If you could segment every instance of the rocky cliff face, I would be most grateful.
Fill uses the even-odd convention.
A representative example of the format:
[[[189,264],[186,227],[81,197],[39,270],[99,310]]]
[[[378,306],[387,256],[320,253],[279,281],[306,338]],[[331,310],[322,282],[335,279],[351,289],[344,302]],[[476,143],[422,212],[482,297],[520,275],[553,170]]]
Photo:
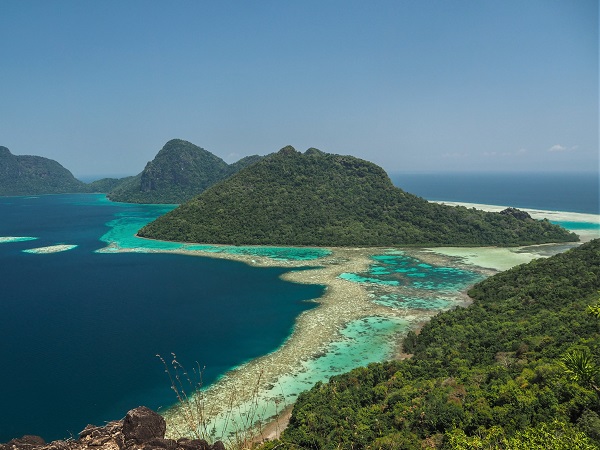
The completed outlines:
[[[79,439],[46,443],[40,436],[25,436],[0,445],[0,450],[225,450],[223,443],[218,441],[211,445],[204,440],[183,438],[178,440],[165,439],[166,424],[164,418],[150,409],[142,406],[129,411],[123,419],[117,421],[113,421],[102,427],[88,425],[79,435]]]

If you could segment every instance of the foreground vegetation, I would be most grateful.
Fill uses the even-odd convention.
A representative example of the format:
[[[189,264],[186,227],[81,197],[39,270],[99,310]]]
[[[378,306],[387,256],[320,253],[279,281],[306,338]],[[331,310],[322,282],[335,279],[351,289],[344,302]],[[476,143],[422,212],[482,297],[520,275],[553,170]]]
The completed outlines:
[[[520,266],[494,276],[474,286],[468,294],[475,300],[471,306],[439,314],[426,325],[418,336],[411,332],[404,341],[405,350],[414,354],[411,359],[370,365],[333,378],[327,383],[320,383],[298,397],[290,423],[280,440],[267,443],[262,449],[420,449],[424,448],[467,449],[600,449],[600,302],[597,297],[600,286],[600,240],[594,240],[568,252]]]
[[[303,154],[288,146],[208,189],[198,197],[144,227],[139,233],[143,237],[177,241],[224,244],[347,246],[428,245],[520,245],[551,242],[576,241],[577,236],[547,221],[538,221],[516,214],[490,213],[462,207],[453,207],[432,203],[395,187],[383,169],[374,164],[357,158],[324,153],[312,148]]]

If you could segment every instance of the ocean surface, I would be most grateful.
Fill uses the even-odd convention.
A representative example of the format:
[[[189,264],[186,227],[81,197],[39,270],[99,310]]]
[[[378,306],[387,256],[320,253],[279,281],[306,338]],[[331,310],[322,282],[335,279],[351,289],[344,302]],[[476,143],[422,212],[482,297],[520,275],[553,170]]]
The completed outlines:
[[[27,434],[39,434],[47,440],[75,436],[89,423],[99,424],[122,417],[128,409],[142,404],[154,408],[170,406],[175,400],[157,353],[169,361],[173,351],[182,363],[205,365],[204,382],[209,384],[226,371],[246,361],[274,350],[288,337],[299,313],[316,305],[308,300],[322,296],[323,286],[293,284],[278,279],[285,270],[278,268],[256,268],[232,261],[159,253],[96,253],[107,244],[100,238],[115,229],[106,224],[146,222],[172,208],[148,205],[120,205],[107,202],[102,195],[79,195],[0,198],[0,237],[34,237],[38,239],[0,243],[0,359],[0,443]],[[61,245],[77,245],[69,250],[53,253],[27,253],[23,251]]]
[[[600,200],[599,173],[590,173],[569,174],[565,173],[442,173],[390,173],[390,178],[395,186],[429,200],[439,200],[507,206],[545,210],[600,214]]]
[[[323,295],[324,286],[292,284],[278,278],[287,268],[258,268],[227,260],[161,253],[155,250],[200,248],[207,251],[256,254],[277,260],[300,259],[309,264],[328,252],[318,249],[254,248],[237,247],[223,248],[150,241],[134,237],[135,231],[152,219],[172,209],[175,205],[138,205],[110,203],[103,195],[82,194],[0,198],[0,356],[2,364],[0,379],[0,443],[25,434],[39,434],[47,440],[76,436],[88,423],[99,424],[122,417],[128,409],[142,404],[157,409],[170,406],[175,400],[158,354],[170,361],[172,351],[188,367],[196,362],[204,366],[204,384],[211,384],[230,369],[279,348],[293,330],[295,319],[301,312],[316,306],[311,300]],[[520,175],[494,178],[476,176],[420,175],[392,175],[392,180],[403,189],[432,200],[460,201],[598,214],[597,178],[570,177],[526,179]],[[373,286],[373,302],[392,309],[429,312],[451,308],[453,295],[482,277],[468,270],[428,265],[401,252],[388,251],[373,258],[373,264],[366,274],[342,274],[342,278]],[[351,368],[390,357],[391,342],[410,325],[395,317],[367,317],[348,324],[338,342],[331,343],[317,358],[302,363],[302,371],[279,380],[290,399],[316,382]],[[399,285],[410,288],[411,296],[398,295],[388,290]],[[136,252],[120,253],[122,247],[134,248]],[[591,226],[583,223],[573,223],[571,228]]]

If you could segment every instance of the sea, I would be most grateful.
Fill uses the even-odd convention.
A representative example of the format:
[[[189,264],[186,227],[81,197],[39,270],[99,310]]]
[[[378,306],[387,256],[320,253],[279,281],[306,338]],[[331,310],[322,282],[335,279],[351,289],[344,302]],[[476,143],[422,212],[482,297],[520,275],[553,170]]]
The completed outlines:
[[[186,365],[201,364],[204,384],[209,386],[233,368],[278,349],[293,332],[295,319],[303,312],[316,306],[325,286],[288,283],[279,277],[291,268],[257,268],[236,261],[165,253],[156,250],[181,249],[182,244],[153,242],[134,237],[136,230],[176,205],[139,205],[111,203],[101,193],[0,198],[0,402],[0,443],[25,434],[41,435],[47,440],[75,437],[89,422],[98,425],[122,417],[127,410],[142,404],[159,411],[176,402],[160,357],[169,362],[173,354]],[[389,176],[398,187],[428,199],[501,205],[548,210],[599,214],[598,174],[397,174]],[[366,334],[364,329],[386,331],[380,336],[391,336],[389,321],[375,318],[349,324],[342,334],[357,337],[336,344],[308,366],[303,375],[307,386],[334,373],[387,357],[377,337]],[[349,281],[368,282],[379,276],[379,283],[394,283],[384,274],[406,272],[423,290],[436,291],[458,290],[480,279],[472,272],[451,270],[443,267],[432,267],[393,253],[375,257],[371,274],[344,274]],[[303,249],[188,246],[213,251],[256,253],[277,260],[294,259],[318,266],[318,258],[328,253],[321,249]],[[447,308],[443,295],[436,305],[423,305],[423,298],[408,299],[411,308]],[[375,300],[391,307],[407,307],[388,294]],[[118,247],[133,247],[139,251],[122,253]]]
[[[506,206],[544,210],[596,214],[600,214],[599,172],[565,173],[529,173],[525,172],[509,173],[459,173],[392,173],[388,175],[394,184],[404,190],[429,200],[448,201]]]

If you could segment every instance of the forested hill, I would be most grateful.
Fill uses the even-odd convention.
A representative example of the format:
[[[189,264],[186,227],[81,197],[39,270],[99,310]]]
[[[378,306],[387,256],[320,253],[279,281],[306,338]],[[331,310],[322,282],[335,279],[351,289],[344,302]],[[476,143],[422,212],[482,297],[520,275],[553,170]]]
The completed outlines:
[[[71,172],[54,160],[38,156],[22,155],[13,155],[8,148],[0,146],[0,195],[10,196],[15,195],[33,195],[83,192],[87,190],[86,184],[76,179]]]
[[[236,163],[229,165],[220,158],[208,151],[189,142],[178,139],[173,139],[166,143],[156,156],[153,161],[149,162],[140,174],[121,183],[108,193],[108,199],[119,202],[144,203],[184,203],[210,186],[260,159],[260,156],[252,156],[244,158]]]
[[[383,169],[374,164],[354,157],[329,154],[311,148],[303,154],[289,146],[271,155],[210,188],[192,200],[139,230],[139,236],[166,240],[223,244],[350,246],[415,245],[517,245],[552,242],[577,241],[575,235],[546,221],[537,221],[515,214],[490,213],[462,207],[453,207],[431,203],[394,186]]]
[[[370,365],[333,378],[300,395],[294,407],[290,423],[280,440],[266,444],[263,449],[415,449],[432,448],[455,449],[600,449],[600,340],[600,240],[595,240],[567,252],[547,259],[539,259],[493,276],[475,286],[468,294],[474,299],[473,305],[439,314],[426,324],[418,336],[411,332],[405,340],[405,351],[415,354],[410,359]]]

